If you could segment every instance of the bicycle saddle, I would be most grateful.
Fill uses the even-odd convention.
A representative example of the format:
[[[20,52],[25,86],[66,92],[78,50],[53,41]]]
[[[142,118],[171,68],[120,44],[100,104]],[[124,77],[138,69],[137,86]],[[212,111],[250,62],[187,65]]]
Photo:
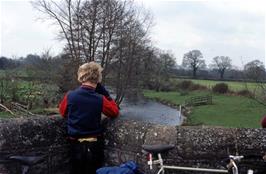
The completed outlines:
[[[157,145],[142,145],[142,148],[146,151],[150,153],[161,153],[166,152],[174,148],[176,146],[172,145],[161,144]]]
[[[45,156],[10,156],[9,159],[20,163],[24,165],[31,166],[32,166],[43,161],[44,157]]]

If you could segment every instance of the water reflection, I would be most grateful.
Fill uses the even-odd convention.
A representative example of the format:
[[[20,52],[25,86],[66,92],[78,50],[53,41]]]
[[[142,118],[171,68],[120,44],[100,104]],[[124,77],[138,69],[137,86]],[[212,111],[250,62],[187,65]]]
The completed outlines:
[[[119,118],[124,119],[130,119],[142,121],[151,123],[167,125],[181,125],[183,121],[183,117],[181,116],[179,111],[170,107],[157,102],[152,101],[148,100],[143,100],[136,102],[131,102],[127,100],[124,100],[122,104],[120,105],[121,109],[120,111],[121,117]]]

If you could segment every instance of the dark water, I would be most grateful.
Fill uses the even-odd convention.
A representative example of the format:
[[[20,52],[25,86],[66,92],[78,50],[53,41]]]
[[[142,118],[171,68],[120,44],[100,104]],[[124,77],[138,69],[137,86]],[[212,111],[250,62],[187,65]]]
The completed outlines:
[[[120,111],[121,117],[119,118],[124,119],[138,120],[140,121],[158,124],[169,125],[181,125],[183,121],[183,117],[178,113],[181,113],[177,110],[170,107],[157,102],[146,100],[144,100],[136,102],[131,102],[124,100],[122,104],[120,105],[121,109]]]

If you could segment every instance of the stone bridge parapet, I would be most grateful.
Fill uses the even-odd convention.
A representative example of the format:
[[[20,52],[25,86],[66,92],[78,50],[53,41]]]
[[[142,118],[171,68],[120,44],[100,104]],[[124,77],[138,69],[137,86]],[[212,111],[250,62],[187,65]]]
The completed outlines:
[[[184,126],[178,127],[172,126],[158,125],[135,121],[120,119],[111,120],[106,124],[105,139],[105,153],[107,165],[116,165],[129,160],[133,160],[137,162],[145,173],[153,173],[153,171],[149,171],[146,161],[146,155],[142,150],[141,146],[144,144],[174,144],[175,148],[168,153],[164,155],[167,163],[176,165],[204,167],[221,167],[220,161],[229,154],[252,155],[263,155],[266,151],[266,130],[262,129],[236,129],[208,127],[194,127]],[[0,173],[7,173],[14,174],[19,173],[20,167],[18,164],[3,162],[6,157],[13,155],[44,155],[45,159],[42,163],[37,165],[32,168],[30,173],[47,174],[64,174],[68,173],[68,166],[69,159],[68,148],[68,144],[66,136],[66,124],[64,120],[58,116],[53,117],[41,117],[27,118],[5,119],[0,119],[0,163]],[[260,160],[249,159],[243,161],[244,168],[248,167],[262,170],[265,164]]]

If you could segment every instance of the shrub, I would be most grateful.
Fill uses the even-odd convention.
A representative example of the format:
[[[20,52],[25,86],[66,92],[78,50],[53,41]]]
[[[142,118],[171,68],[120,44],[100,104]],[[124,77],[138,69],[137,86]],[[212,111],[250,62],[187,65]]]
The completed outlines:
[[[196,84],[189,80],[183,80],[185,81],[181,81],[178,85],[179,90],[183,91],[183,90],[187,91],[191,90],[189,91],[198,90],[203,90],[207,89],[207,87],[199,84]]]
[[[218,93],[222,93],[223,94],[228,92],[229,90],[228,85],[225,83],[219,83],[215,85],[212,89],[213,92]]]
[[[252,92],[246,89],[242,90],[241,90],[237,92],[238,95],[248,97],[253,97],[254,95]]]
[[[190,86],[190,90],[206,90],[207,88],[208,87],[198,84],[194,84],[194,83]]]
[[[153,81],[150,82],[146,84],[145,83],[143,87],[146,89],[158,91],[162,91],[167,92],[172,91],[176,91],[178,90],[178,86],[176,82],[175,81],[167,80],[164,80],[160,81],[160,83]]]
[[[177,90],[177,86],[175,82],[171,81],[165,81],[161,83],[160,86],[160,90],[166,92],[172,91],[176,91]]]
[[[193,84],[193,82],[189,80],[183,80],[185,81],[181,81],[178,86],[180,88],[178,89],[185,90],[189,90],[190,88]]]

